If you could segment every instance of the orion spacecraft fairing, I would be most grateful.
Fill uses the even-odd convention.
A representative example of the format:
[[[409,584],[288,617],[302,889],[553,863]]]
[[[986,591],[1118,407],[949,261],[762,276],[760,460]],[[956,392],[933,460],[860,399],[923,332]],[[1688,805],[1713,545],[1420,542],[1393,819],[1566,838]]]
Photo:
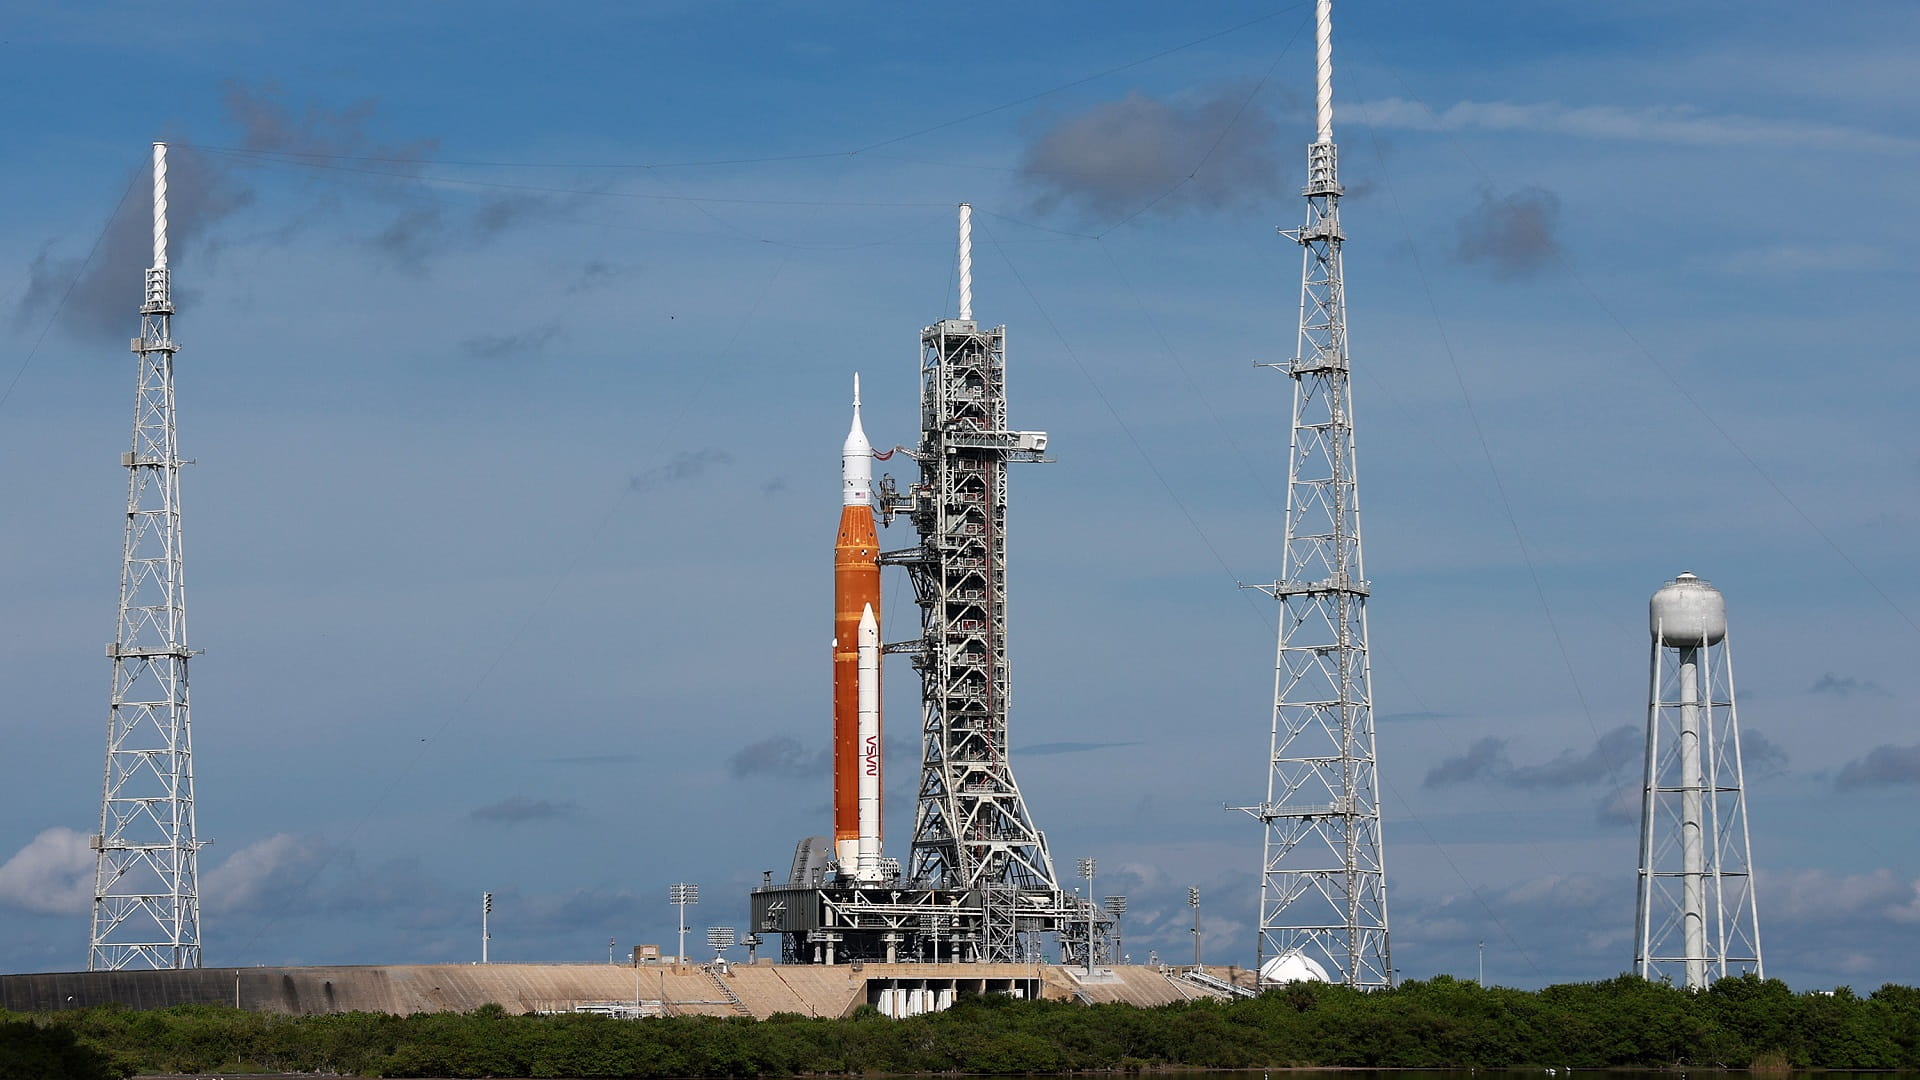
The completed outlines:
[[[842,453],[843,507],[835,546],[833,675],[834,851],[842,875],[868,881],[880,878],[881,821],[880,644],[880,564],[872,501],[872,448],[861,424],[858,374],[854,376],[853,419]]]

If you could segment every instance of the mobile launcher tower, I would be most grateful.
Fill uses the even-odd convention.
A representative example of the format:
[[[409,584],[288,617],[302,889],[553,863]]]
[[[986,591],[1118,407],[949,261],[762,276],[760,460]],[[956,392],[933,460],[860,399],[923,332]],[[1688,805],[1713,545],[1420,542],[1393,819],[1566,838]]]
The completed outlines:
[[[1011,770],[1008,751],[1007,554],[1008,464],[1046,460],[1047,434],[1008,428],[1005,326],[983,328],[972,315],[971,208],[959,206],[959,317],[941,320],[921,332],[921,435],[918,447],[902,450],[919,464],[919,477],[902,493],[890,475],[881,481],[879,505],[886,524],[904,514],[919,535],[916,546],[873,555],[873,564],[907,567],[921,614],[919,637],[886,645],[884,651],[909,654],[922,682],[921,769],[908,863],[878,856],[877,811],[863,816],[853,784],[877,785],[877,746],[862,737],[852,715],[877,726],[877,707],[857,704],[868,689],[836,694],[836,836],[801,840],[787,882],[767,881],[750,896],[754,935],[781,935],[783,960],[795,963],[931,961],[1001,963],[1039,960],[1043,939],[1057,936],[1064,964],[1108,959],[1112,919],[1089,898],[1062,892],[1042,831],[1035,825]],[[842,461],[845,498],[835,578],[855,583],[844,558],[871,529],[865,489],[872,466],[855,460],[866,446],[856,404],[855,422]],[[836,664],[866,676],[868,648],[846,651],[840,637],[855,628],[877,648],[877,624],[866,617],[863,586],[858,597],[836,599]]]

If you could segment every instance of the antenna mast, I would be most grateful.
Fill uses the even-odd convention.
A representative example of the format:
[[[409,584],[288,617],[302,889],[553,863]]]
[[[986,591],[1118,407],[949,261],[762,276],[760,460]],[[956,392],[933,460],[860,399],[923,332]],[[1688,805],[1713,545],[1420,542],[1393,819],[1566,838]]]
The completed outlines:
[[[1305,226],[1282,232],[1304,249],[1296,356],[1281,367],[1294,381],[1282,574],[1273,585],[1256,586],[1281,605],[1266,799],[1258,806],[1240,807],[1265,825],[1257,954],[1261,983],[1317,975],[1358,988],[1392,986],[1365,606],[1370,589],[1363,570],[1339,208],[1340,188],[1332,129],[1331,0],[1317,0],[1317,139],[1309,146]]]
[[[97,857],[88,970],[132,968],[197,968],[201,966],[197,856],[188,682],[189,649],[185,613],[174,369],[175,346],[169,329],[173,311],[167,255],[167,145],[153,146],[153,266],[145,272],[140,334],[130,345],[139,358],[132,449],[121,458],[129,476],[122,574],[116,640],[105,648],[113,669],[100,832],[92,838]]]

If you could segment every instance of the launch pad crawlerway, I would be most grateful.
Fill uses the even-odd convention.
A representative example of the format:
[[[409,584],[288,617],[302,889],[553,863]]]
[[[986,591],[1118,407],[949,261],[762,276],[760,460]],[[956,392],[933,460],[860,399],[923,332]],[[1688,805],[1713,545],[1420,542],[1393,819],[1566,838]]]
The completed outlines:
[[[875,552],[871,490],[871,452],[857,411],[842,455],[843,507],[835,561],[835,836],[800,840],[786,883],[766,882],[750,896],[753,933],[782,936],[781,958],[796,963],[923,960],[1008,963],[1040,959],[1042,938],[1058,936],[1063,963],[1106,960],[1112,919],[1087,898],[1062,892],[1042,833],[1033,822],[1009,766],[1006,583],[1007,464],[1045,460],[1046,433],[1008,429],[1005,327],[982,328],[972,317],[971,207],[961,205],[959,236],[959,318],[941,320],[921,331],[921,439],[907,454],[919,464],[919,478],[902,493],[889,476],[880,485],[880,506],[887,523],[902,514],[914,525],[919,543],[902,551]],[[879,566],[906,566],[922,613],[920,637],[884,646],[884,651],[909,654],[922,682],[921,768],[908,865],[879,856],[878,668],[879,636]]]

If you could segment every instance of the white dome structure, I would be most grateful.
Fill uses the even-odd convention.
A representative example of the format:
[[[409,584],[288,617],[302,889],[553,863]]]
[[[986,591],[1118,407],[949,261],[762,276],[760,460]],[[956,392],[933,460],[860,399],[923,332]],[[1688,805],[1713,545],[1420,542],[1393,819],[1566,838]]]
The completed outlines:
[[[1259,980],[1262,985],[1298,982],[1330,982],[1329,974],[1321,964],[1297,950],[1292,950],[1267,961],[1260,970]]]

